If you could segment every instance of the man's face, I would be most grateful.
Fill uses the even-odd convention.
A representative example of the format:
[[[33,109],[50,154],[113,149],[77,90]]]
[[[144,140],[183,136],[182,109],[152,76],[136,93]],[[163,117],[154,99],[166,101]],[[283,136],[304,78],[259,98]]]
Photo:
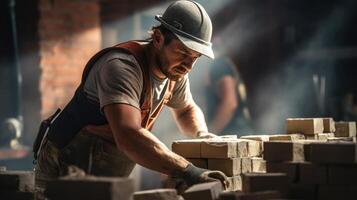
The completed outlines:
[[[197,59],[201,54],[195,51],[191,50],[184,46],[184,45],[181,41],[177,39],[173,39],[169,44],[161,46],[156,57],[156,63],[164,75],[171,80],[177,81],[179,79],[189,72],[190,72],[194,64]]]

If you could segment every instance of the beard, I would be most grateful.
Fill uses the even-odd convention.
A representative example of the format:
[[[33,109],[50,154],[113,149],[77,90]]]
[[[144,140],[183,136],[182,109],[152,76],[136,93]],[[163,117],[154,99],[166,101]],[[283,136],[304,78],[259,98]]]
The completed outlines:
[[[161,72],[169,79],[173,81],[177,81],[185,75],[185,74],[178,73],[177,74],[176,69],[180,67],[179,66],[175,66],[171,68],[171,71],[169,68],[166,61],[161,57],[162,56],[157,55],[155,60],[156,64],[156,66],[158,66]]]

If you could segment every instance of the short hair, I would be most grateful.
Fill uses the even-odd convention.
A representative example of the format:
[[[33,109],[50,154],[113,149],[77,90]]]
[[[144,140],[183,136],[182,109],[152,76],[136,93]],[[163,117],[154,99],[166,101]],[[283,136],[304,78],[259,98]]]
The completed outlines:
[[[162,33],[164,37],[164,45],[166,45],[170,44],[170,42],[174,39],[178,39],[177,36],[164,26],[162,25],[158,25],[160,26],[155,26],[151,28],[150,34],[152,35],[155,29],[160,30],[161,34]]]

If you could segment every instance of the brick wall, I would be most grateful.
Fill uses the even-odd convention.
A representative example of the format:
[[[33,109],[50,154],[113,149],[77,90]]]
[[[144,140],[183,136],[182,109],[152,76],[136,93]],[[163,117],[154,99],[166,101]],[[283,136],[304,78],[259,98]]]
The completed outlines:
[[[41,103],[41,115],[43,118],[49,115],[58,107],[63,107],[73,95],[74,92],[80,81],[82,71],[86,63],[91,56],[101,48],[100,14],[100,6],[97,0],[39,0],[39,10],[40,16],[39,22],[40,66],[42,71],[40,79]]]

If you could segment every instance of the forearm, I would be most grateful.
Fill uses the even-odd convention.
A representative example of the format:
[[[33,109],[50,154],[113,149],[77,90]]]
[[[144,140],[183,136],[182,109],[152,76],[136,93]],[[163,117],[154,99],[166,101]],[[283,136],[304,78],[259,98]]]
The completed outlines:
[[[138,130],[134,130],[126,129],[125,132],[126,132],[125,137],[115,137],[115,140],[119,149],[122,151],[135,162],[147,168],[166,174],[170,175],[179,171],[183,171],[187,166],[189,162],[182,157],[176,154],[171,151],[150,132],[143,128]]]
[[[207,132],[208,131],[204,116],[202,110],[195,104],[191,104],[191,105],[184,109],[180,110],[174,110],[174,115],[181,132],[185,135],[190,137],[193,138],[197,137],[198,130],[199,131],[203,131]]]

